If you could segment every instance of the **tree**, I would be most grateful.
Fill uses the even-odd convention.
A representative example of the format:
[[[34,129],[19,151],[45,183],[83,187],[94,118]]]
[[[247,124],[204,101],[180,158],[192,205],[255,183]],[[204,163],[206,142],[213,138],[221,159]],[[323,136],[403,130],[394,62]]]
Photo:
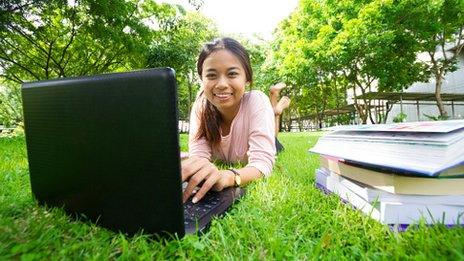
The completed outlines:
[[[2,6],[2,23],[0,29],[0,65],[3,70],[2,77],[15,82],[21,83],[25,80],[39,80],[60,77],[91,74],[140,67],[140,61],[154,33],[144,22],[150,19],[154,22],[161,23],[166,19],[175,14],[168,5],[158,5],[154,2],[138,4],[134,1],[115,0],[107,1],[85,0],[70,4],[66,1],[54,0],[49,0],[42,3],[33,1],[17,1],[17,4]],[[151,12],[156,15],[147,15]]]
[[[293,113],[293,119],[299,119],[308,114],[316,115],[316,119],[318,123],[318,127],[322,127],[325,110],[344,105],[344,94],[340,94],[341,90],[338,84],[339,78],[334,57],[327,49],[327,45],[331,42],[335,32],[330,24],[328,24],[327,12],[322,2],[308,1],[301,1],[298,9],[286,20],[281,24],[279,29],[276,33],[276,42],[274,45],[273,63],[281,78],[285,79],[293,87],[290,92],[292,100],[291,110]]]
[[[448,119],[448,114],[444,107],[442,98],[441,97],[442,85],[445,75],[450,72],[457,70],[457,63],[459,55],[463,52],[464,44],[464,0],[456,0],[426,1],[427,2],[410,0],[404,2],[414,5],[415,15],[415,23],[411,23],[409,29],[413,32],[417,42],[419,43],[421,48],[419,52],[426,52],[430,59],[422,61],[427,73],[433,76],[435,83],[435,95],[438,109],[440,114],[440,118]]]
[[[410,11],[408,5],[400,5],[393,1],[374,1],[358,6],[357,13],[350,12],[353,16],[345,19],[341,30],[334,39],[334,44],[341,46],[337,48],[332,44],[331,48],[339,50],[338,55],[342,60],[342,70],[353,86],[354,104],[363,123],[370,119],[371,123],[376,123],[372,115],[372,100],[364,98],[360,104],[356,98],[358,90],[363,94],[376,90],[380,92],[386,91],[393,92],[401,91],[407,88],[416,81],[423,80],[426,75],[423,71],[423,66],[416,60],[416,53],[419,48],[413,37],[407,29],[405,18]]]
[[[375,88],[379,91],[399,91],[406,88],[415,81],[423,79],[425,74],[421,73],[422,66],[416,61],[416,54],[418,47],[403,20],[408,10],[405,5],[398,5],[398,1],[382,1],[378,0],[366,1],[349,0],[335,1],[331,0],[319,1],[304,0],[300,2],[299,7],[284,24],[282,28],[283,39],[278,50],[282,61],[279,69],[284,72],[304,86],[334,86],[326,90],[337,95],[320,96],[333,99],[338,102],[326,102],[336,106],[344,104],[339,99],[346,96],[339,93],[353,88],[354,98],[354,104],[363,123],[367,123],[368,118],[375,124],[372,114],[371,100],[365,99],[358,101],[355,96],[371,91]]]
[[[175,27],[169,30],[165,29],[162,34],[151,43],[146,66],[149,67],[171,67],[175,69],[178,83],[179,105],[180,119],[186,119],[189,117],[190,109],[195,97],[194,96],[198,89],[198,80],[196,66],[196,61],[200,51],[201,46],[206,42],[211,40],[219,34],[213,22],[196,12],[184,13],[179,19]]]
[[[107,1],[87,0],[68,1],[64,0],[14,0],[0,3],[0,81],[8,88],[12,90],[17,89],[17,85],[25,81],[50,79],[60,77],[87,75],[131,69],[143,67],[144,57],[150,41],[159,34],[153,27],[175,22],[176,10],[168,4],[158,4],[152,1],[140,2],[133,0],[111,0]],[[0,106],[8,104],[9,100],[1,98]],[[8,93],[19,93],[12,91]]]

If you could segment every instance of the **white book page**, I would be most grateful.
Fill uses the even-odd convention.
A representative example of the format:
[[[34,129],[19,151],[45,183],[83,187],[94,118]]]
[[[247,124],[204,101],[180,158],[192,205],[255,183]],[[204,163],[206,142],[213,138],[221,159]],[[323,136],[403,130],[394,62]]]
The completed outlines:
[[[432,146],[404,144],[391,144],[393,143],[381,144],[368,142],[346,141],[341,142],[328,139],[320,139],[310,151],[316,153],[324,155],[366,164],[382,167],[386,167],[400,171],[413,172],[427,176],[433,176],[446,169],[464,163],[464,139],[449,148],[440,146]]]
[[[354,193],[342,187],[336,187],[334,183],[328,178],[327,174],[325,174],[324,170],[318,169],[316,172],[316,181],[320,180],[321,182],[326,184],[326,189],[337,195],[348,202],[353,206],[372,218],[379,221],[380,219],[380,213],[378,209],[362,198]]]
[[[464,207],[427,204],[408,204],[385,202],[381,202],[381,211],[382,215],[381,219],[382,223],[391,224],[409,224],[417,222],[423,217],[425,220],[426,224],[442,223],[448,225],[464,224]]]
[[[356,125],[336,126],[327,129],[332,131],[345,130],[349,130],[363,132],[375,131],[398,132],[428,132],[445,133],[457,130],[464,128],[464,120],[450,120],[446,121],[430,121],[412,122],[396,123],[386,124]]]

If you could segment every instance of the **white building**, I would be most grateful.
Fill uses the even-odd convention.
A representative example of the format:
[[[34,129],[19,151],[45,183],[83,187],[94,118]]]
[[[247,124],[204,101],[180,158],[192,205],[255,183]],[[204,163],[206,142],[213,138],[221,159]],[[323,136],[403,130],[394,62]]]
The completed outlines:
[[[387,123],[392,121],[394,117],[400,113],[402,109],[407,116],[406,121],[421,121],[430,120],[424,115],[438,116],[439,114],[438,108],[435,101],[419,102],[419,118],[418,120],[417,105],[414,103],[403,102],[403,105],[395,104],[391,110],[387,119]],[[461,54],[458,58],[458,69],[457,71],[446,74],[442,86],[442,93],[453,94],[464,94],[464,53],[461,52]],[[464,119],[464,101],[459,102],[453,102],[454,107],[449,101],[445,107],[451,119]],[[435,93],[435,79],[433,78],[427,83],[417,82],[403,92],[422,92]]]

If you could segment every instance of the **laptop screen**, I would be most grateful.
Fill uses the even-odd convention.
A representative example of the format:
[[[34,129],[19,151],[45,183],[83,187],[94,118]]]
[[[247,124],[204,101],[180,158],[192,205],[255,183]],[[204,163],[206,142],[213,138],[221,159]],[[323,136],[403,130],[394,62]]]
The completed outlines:
[[[22,90],[26,137],[32,192],[40,204],[62,207],[68,212],[89,218],[108,228],[134,234],[141,229],[149,233],[157,233],[161,231],[183,234],[183,216],[180,168],[176,86],[174,70],[167,68],[73,78],[65,78],[24,84]]]

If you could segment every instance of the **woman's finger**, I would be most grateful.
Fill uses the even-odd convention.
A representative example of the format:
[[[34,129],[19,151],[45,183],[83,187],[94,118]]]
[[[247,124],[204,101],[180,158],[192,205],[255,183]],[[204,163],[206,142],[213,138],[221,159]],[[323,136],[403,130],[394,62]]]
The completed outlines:
[[[204,166],[204,167],[197,171],[194,175],[190,177],[189,181],[183,195],[183,202],[186,202],[188,198],[192,195],[193,190],[204,180],[205,180],[210,173],[211,171],[211,167],[209,166]]]
[[[209,175],[206,180],[203,184],[200,189],[195,195],[192,200],[193,203],[196,203],[201,200],[208,191],[219,181],[220,177],[220,176],[217,170],[216,172]]]
[[[196,173],[206,165],[210,163],[207,159],[201,158],[190,158],[182,162],[181,166],[182,182],[183,182],[187,180],[193,175]]]

